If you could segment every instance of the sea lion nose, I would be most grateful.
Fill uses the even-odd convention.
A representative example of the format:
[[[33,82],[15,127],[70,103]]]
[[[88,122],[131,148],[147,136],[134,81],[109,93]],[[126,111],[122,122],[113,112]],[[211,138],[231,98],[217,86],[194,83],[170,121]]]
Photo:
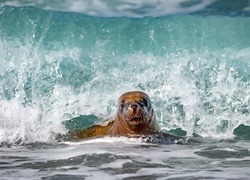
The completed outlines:
[[[134,112],[137,110],[138,106],[137,104],[132,104],[131,103],[130,108],[132,108]]]

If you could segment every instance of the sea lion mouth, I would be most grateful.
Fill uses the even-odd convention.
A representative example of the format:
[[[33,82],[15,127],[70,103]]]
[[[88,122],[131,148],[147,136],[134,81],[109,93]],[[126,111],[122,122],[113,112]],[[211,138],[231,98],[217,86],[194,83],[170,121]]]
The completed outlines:
[[[127,119],[127,122],[131,125],[137,125],[144,124],[145,123],[143,119],[138,117],[132,117],[134,118]]]

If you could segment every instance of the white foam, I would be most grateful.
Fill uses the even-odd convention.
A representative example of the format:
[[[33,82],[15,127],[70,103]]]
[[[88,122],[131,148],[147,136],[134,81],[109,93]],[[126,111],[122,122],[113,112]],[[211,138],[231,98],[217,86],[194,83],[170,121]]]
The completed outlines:
[[[62,142],[69,145],[74,145],[72,146],[76,145],[87,144],[106,143],[110,143],[114,144],[116,143],[133,144],[137,144],[144,145],[142,144],[150,145],[149,143],[145,143],[141,138],[135,138],[119,137],[104,137],[100,138],[96,138],[84,140],[76,142]]]
[[[17,86],[15,88],[15,97],[8,101],[3,99],[0,100],[1,141],[14,142],[21,138],[25,141],[30,142],[41,141],[45,142],[53,139],[55,133],[61,132],[65,132],[61,123],[66,120],[81,115],[93,115],[104,119],[109,117],[113,117],[116,111],[116,102],[119,96],[126,91],[137,90],[142,90],[149,94],[152,100],[156,114],[162,129],[167,130],[178,128],[182,128],[190,135],[196,133],[203,136],[223,137],[232,137],[233,131],[238,125],[243,124],[247,125],[250,123],[247,115],[242,113],[240,108],[245,104],[247,109],[250,101],[250,89],[248,84],[241,81],[241,77],[237,78],[237,66],[231,65],[234,60],[238,61],[248,65],[244,67],[247,73],[250,67],[248,62],[249,56],[249,48],[238,51],[231,49],[195,54],[188,54],[182,53],[169,55],[166,61],[166,57],[158,57],[151,54],[138,53],[130,55],[119,56],[97,57],[93,56],[90,67],[93,72],[93,78],[90,78],[87,83],[79,87],[77,92],[68,82],[60,83],[54,82],[50,84],[52,90],[44,94],[40,87],[35,87],[47,82],[43,80],[43,75],[57,79],[62,78],[62,73],[59,66],[64,58],[68,58],[73,62],[78,62],[80,67],[79,57],[81,52],[78,48],[48,52],[38,49],[29,56],[29,47],[21,47],[22,52],[12,55],[15,57],[20,57],[23,61],[12,61],[14,65],[6,64],[6,75],[11,70],[18,70]],[[33,82],[32,87],[32,104],[25,104],[26,94],[23,87],[27,80],[27,74],[34,73],[32,79],[38,82]],[[200,76],[211,67],[214,68],[208,72],[212,73],[208,80],[211,81],[211,86],[205,91],[196,87],[196,82],[204,83]],[[204,103],[211,103],[211,113],[203,107]],[[48,69],[42,69],[42,62],[48,64]],[[107,71],[107,64],[112,65]],[[214,59],[218,59],[222,62],[215,62]],[[102,45],[96,44],[101,49]],[[36,63],[32,63],[35,58]],[[222,58],[222,54],[226,55]],[[8,61],[4,58],[4,62]],[[211,52],[213,56],[211,59]]]
[[[51,119],[47,117],[40,119],[40,114],[38,108],[24,107],[19,103],[17,99],[13,99],[9,101],[0,100],[0,105],[0,142],[17,143],[20,139],[24,143],[29,143],[38,141],[39,142],[53,142],[53,133],[60,132],[64,132],[64,128],[55,122]]]

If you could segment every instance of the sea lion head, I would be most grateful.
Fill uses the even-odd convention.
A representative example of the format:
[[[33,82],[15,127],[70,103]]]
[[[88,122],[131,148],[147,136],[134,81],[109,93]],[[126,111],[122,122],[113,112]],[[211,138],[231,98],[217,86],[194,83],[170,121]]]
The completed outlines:
[[[156,120],[154,111],[149,97],[146,93],[139,91],[132,91],[130,92],[125,93],[118,98],[117,109],[117,115],[118,119],[122,125],[131,130],[135,132],[139,132],[147,130],[155,130],[159,128],[157,123]]]

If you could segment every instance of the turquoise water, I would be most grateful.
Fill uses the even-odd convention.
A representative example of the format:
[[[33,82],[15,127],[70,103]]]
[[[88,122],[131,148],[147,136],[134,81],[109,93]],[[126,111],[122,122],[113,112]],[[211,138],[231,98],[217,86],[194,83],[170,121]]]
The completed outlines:
[[[104,1],[65,1],[59,5],[57,1],[41,1],[37,3],[22,1],[0,1],[0,136],[1,176],[5,179],[19,178],[84,179],[93,178],[120,179],[124,178],[175,179],[189,178],[196,179],[245,179],[249,178],[250,101],[250,33],[249,2],[243,0],[236,4],[232,1],[180,1],[173,3],[169,1],[149,2],[112,1],[108,3]],[[121,94],[132,90],[143,90],[151,97],[161,128],[174,134],[188,136],[199,141],[184,146],[176,145],[152,145],[124,138],[107,138],[90,141],[72,142],[57,142],[57,134],[66,134],[68,130],[86,128],[102,119],[113,117],[116,110],[116,101]]]

